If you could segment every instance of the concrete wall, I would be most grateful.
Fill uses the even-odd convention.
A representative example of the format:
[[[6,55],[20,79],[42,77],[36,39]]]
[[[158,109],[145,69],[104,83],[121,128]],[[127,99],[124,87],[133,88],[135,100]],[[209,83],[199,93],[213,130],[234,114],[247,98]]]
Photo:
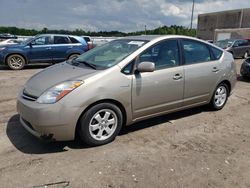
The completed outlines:
[[[237,29],[216,29],[214,33],[215,33],[214,36],[214,41],[217,41],[218,39],[218,35],[221,33],[230,33],[230,39],[235,39],[246,38],[250,39],[250,28],[241,28]]]
[[[246,9],[242,9],[234,10],[219,12],[204,14],[202,14],[198,15],[197,36],[199,38],[206,40],[212,40],[214,39],[215,29],[223,29],[244,28],[250,28],[250,8]]]

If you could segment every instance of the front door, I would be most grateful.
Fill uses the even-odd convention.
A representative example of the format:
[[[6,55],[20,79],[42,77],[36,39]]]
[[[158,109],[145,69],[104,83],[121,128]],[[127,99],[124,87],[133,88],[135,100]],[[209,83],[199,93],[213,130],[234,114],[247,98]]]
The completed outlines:
[[[159,43],[150,48],[145,51],[138,57],[137,64],[141,62],[146,61],[154,62],[156,70],[153,72],[142,73],[136,72],[133,77],[132,98],[133,118],[136,119],[150,115],[157,114],[179,108],[182,104],[183,98],[184,81],[183,66],[181,66],[179,49],[177,40],[170,39]]]
[[[52,59],[51,48],[51,43],[50,45],[51,37],[49,36],[43,36],[36,38],[32,41],[30,45],[26,46],[26,50],[27,56],[29,60],[31,63],[35,62],[39,62],[50,63]]]

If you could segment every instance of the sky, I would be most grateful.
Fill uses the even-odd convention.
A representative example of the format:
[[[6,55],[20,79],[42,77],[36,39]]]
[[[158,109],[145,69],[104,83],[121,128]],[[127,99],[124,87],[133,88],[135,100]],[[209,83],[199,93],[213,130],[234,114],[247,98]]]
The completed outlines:
[[[190,27],[190,23],[192,6],[192,0],[0,0],[0,26],[13,26],[31,29],[41,29],[45,27],[51,29],[65,29],[69,30],[82,29],[86,31],[110,31],[115,30],[125,32],[144,30],[146,24],[147,29],[153,29],[165,25],[181,25],[185,27]],[[246,8],[250,8],[250,0],[195,0],[194,15],[194,27],[196,27],[198,14],[212,12],[234,9]]]

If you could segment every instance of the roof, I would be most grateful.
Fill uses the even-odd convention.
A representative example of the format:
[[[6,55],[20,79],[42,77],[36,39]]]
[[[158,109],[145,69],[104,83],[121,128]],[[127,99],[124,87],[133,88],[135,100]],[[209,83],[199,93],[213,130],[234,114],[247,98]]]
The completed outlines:
[[[129,36],[122,38],[125,39],[140,40],[145,40],[150,41],[157,38],[164,36],[165,35],[141,35],[137,36]]]

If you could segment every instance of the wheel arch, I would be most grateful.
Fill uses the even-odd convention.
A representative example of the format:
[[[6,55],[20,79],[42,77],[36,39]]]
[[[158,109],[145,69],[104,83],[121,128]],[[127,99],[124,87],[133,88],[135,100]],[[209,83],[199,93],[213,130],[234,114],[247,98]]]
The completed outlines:
[[[228,80],[224,80],[220,82],[217,86],[223,83],[227,85],[229,91],[228,92],[230,95],[231,91],[231,84]]]
[[[99,100],[91,104],[86,108],[83,110],[77,121],[77,123],[75,129],[75,139],[77,136],[77,132],[80,126],[80,122],[79,124],[81,118],[89,109],[98,104],[105,103],[110,103],[115,105],[121,110],[123,117],[123,122],[122,126],[125,126],[127,121],[127,113],[123,105],[123,104],[116,100],[112,99],[102,99],[100,100]]]
[[[25,64],[28,64],[28,60],[26,56],[24,54],[20,53],[16,52],[18,53],[11,53],[7,55],[6,56],[4,60],[5,65],[9,64],[7,62],[8,57],[12,55],[19,55],[23,57],[25,61]]]

